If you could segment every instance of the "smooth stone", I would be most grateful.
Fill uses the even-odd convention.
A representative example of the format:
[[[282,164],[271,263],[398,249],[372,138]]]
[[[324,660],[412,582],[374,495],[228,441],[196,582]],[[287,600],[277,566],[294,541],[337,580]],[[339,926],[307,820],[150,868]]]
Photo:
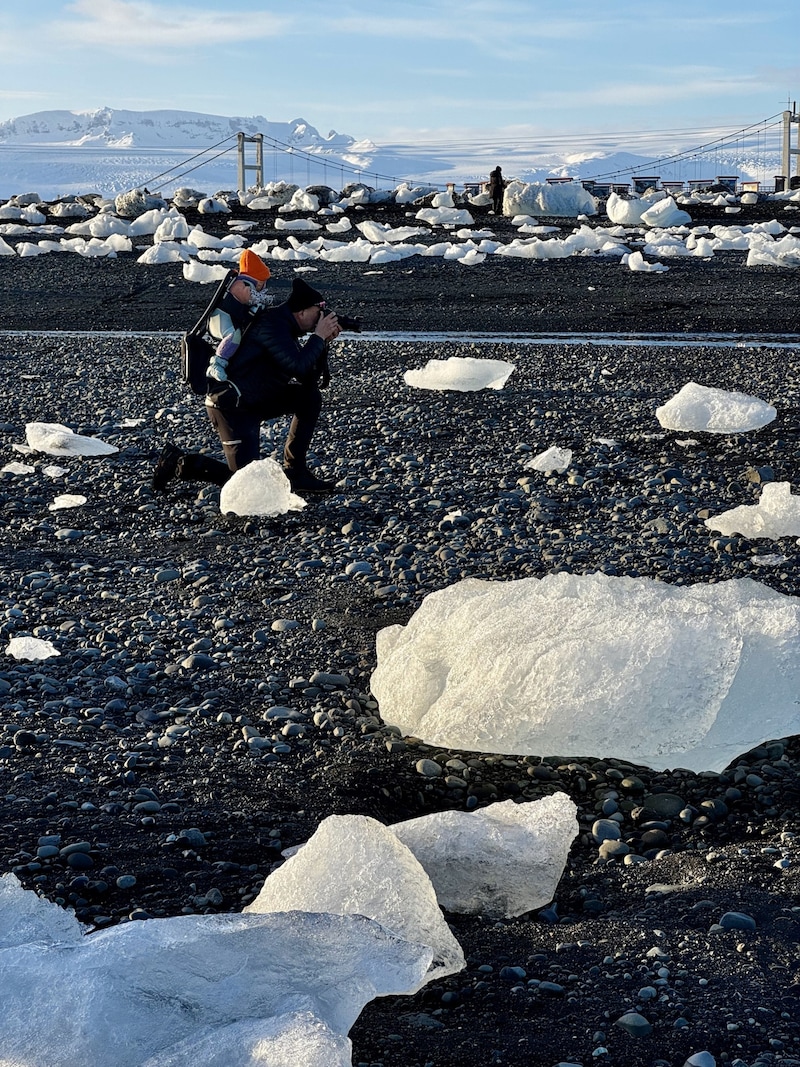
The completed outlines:
[[[437,777],[441,776],[443,772],[440,764],[433,760],[424,758],[416,762],[415,768],[418,773],[426,777]]]
[[[633,1036],[638,1037],[646,1036],[652,1032],[653,1028],[652,1024],[640,1014],[636,1012],[628,1012],[616,1020],[615,1024]]]
[[[619,825],[616,821],[609,819],[599,819],[594,822],[592,826],[592,835],[596,843],[600,843],[606,841],[619,840],[621,837],[621,830]]]
[[[756,929],[756,921],[750,916],[744,913],[738,912],[727,912],[719,919],[719,925],[726,930],[747,930],[751,931]]]
[[[644,797],[642,801],[642,805],[647,811],[665,818],[673,818],[679,815],[685,806],[685,801],[680,797],[675,794],[669,793],[661,793],[657,794],[649,794]]]

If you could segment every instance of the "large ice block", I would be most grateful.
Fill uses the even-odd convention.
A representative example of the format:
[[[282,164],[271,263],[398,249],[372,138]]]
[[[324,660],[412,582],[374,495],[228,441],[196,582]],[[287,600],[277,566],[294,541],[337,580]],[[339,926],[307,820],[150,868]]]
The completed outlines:
[[[735,757],[763,741],[800,732],[800,602],[747,578],[679,588],[648,579],[560,573],[508,582],[467,579],[428,596],[406,625],[388,627],[377,634],[377,665],[370,682],[384,721],[435,745],[488,752],[613,757],[662,769],[722,770]]]

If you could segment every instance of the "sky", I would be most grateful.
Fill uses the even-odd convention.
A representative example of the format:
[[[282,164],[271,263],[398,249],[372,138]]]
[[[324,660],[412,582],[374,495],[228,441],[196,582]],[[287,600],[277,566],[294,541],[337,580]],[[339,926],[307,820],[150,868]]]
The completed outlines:
[[[580,147],[582,139],[603,137],[636,148],[642,133],[654,133],[658,144],[702,142],[708,129],[738,129],[778,114],[800,95],[800,55],[796,47],[794,0],[755,5],[749,0],[673,0],[668,4],[574,2],[562,5],[531,0],[404,0],[400,3],[305,0],[301,3],[143,0],[37,0],[34,19],[24,5],[11,5],[0,21],[6,42],[0,74],[0,121],[46,110],[152,109],[171,108],[229,116],[263,116],[272,122],[303,118],[326,135],[331,130],[380,143],[417,141],[468,143],[470,139],[564,138]]]

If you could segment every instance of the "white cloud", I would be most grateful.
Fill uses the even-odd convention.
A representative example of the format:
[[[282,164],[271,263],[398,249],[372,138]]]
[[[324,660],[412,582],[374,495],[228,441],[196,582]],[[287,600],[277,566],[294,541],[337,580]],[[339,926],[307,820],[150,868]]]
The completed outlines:
[[[82,45],[129,49],[135,48],[162,49],[212,47],[238,42],[251,42],[262,38],[279,36],[289,21],[269,13],[231,10],[222,6],[216,10],[203,11],[177,4],[157,4],[142,0],[75,0],[64,9],[71,17],[51,23],[48,29],[52,34],[73,36],[79,34]]]

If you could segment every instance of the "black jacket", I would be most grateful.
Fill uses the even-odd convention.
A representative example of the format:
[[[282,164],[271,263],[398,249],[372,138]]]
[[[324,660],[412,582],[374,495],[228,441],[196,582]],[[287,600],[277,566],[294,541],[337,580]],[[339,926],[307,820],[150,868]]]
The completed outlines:
[[[240,393],[238,406],[242,408],[257,408],[269,405],[271,398],[293,380],[312,385],[327,372],[328,343],[313,333],[301,344],[302,332],[287,304],[283,303],[263,311],[247,330],[238,349],[230,358],[227,369],[228,380],[234,384]]]

